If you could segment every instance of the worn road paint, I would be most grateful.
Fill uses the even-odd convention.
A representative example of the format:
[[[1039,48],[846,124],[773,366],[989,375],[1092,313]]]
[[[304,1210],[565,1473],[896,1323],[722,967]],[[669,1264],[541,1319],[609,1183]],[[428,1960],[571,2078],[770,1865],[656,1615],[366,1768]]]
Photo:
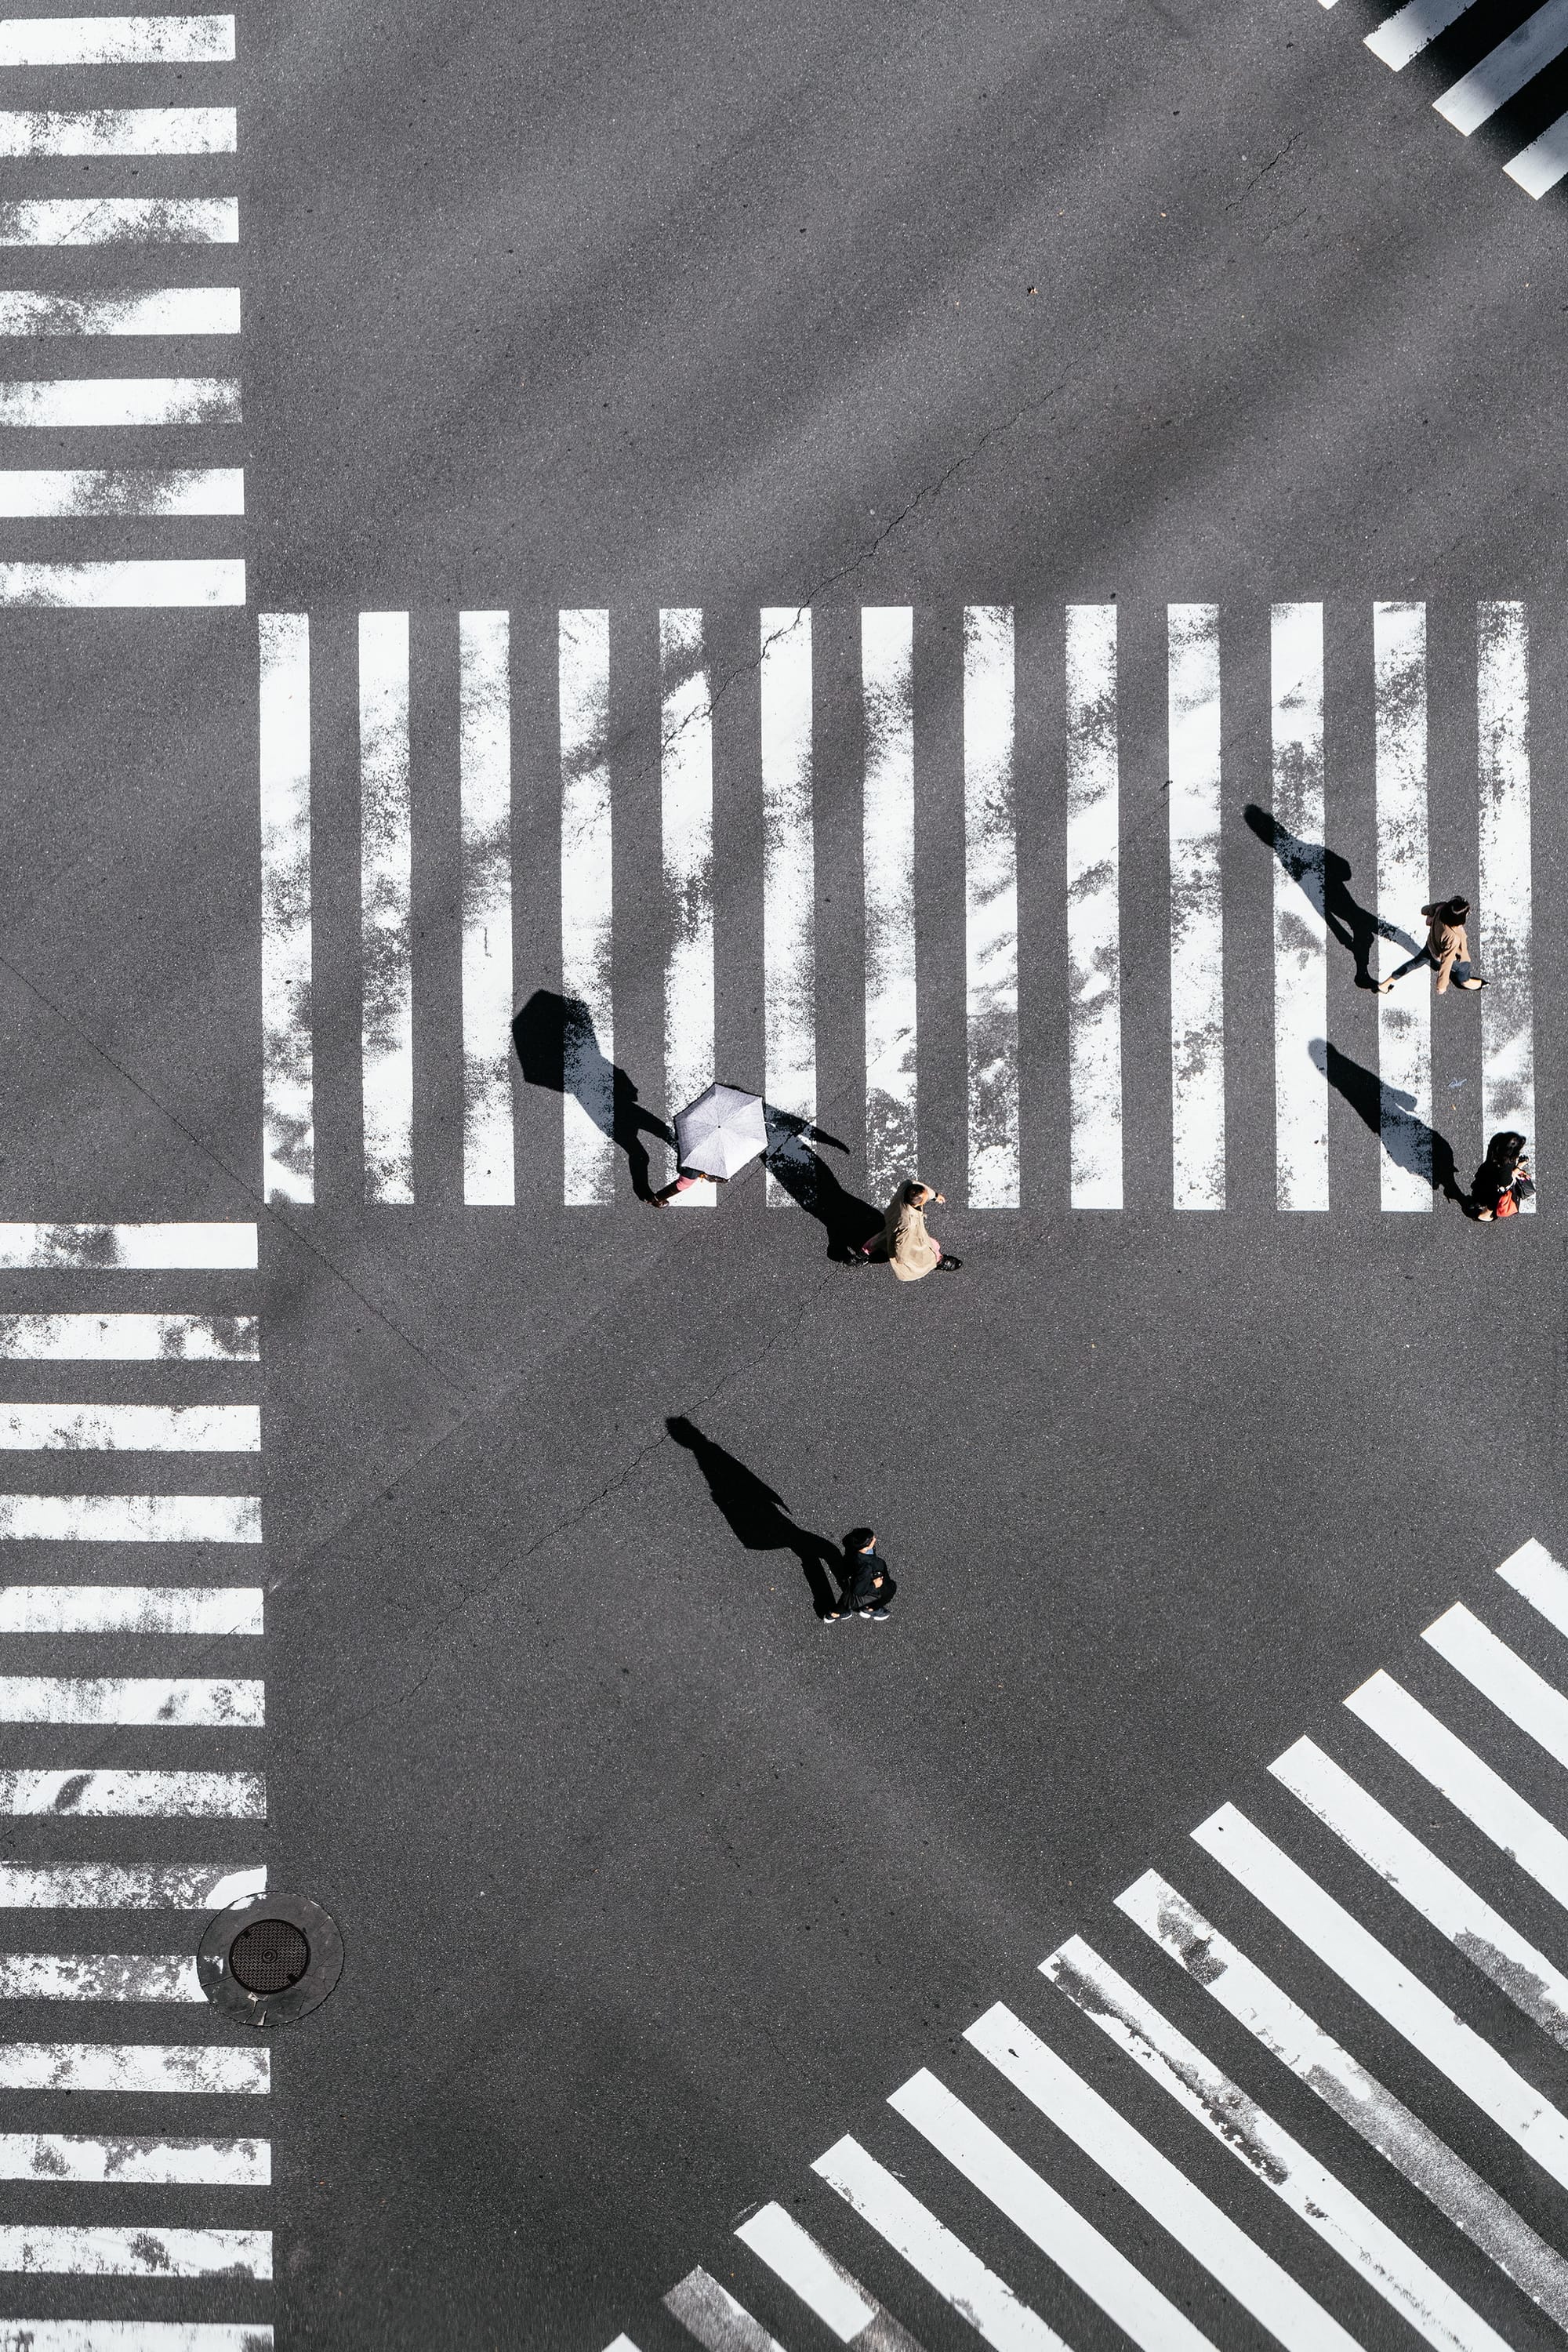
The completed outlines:
[[[359,615],[359,707],[360,710],[363,1129],[365,1200],[374,1204],[408,1204],[413,1202],[412,845],[409,719],[409,623],[406,612],[366,612]]]
[[[1080,1938],[1075,1936],[1047,1958],[1043,1970],[1084,2014],[1329,2246],[1425,2340],[1444,2352],[1509,2352],[1506,2343],[1412,2249]]]
[[[1014,613],[1007,607],[968,607],[963,623],[963,714],[968,1160],[967,1203],[973,1208],[1016,1207],[1020,1200],[1020,1126],[1014,634]]]
[[[200,156],[235,153],[237,150],[237,111],[232,106],[174,106],[65,110],[0,110],[0,158]]]
[[[0,380],[0,426],[48,429],[195,425],[242,422],[240,383],[238,378],[193,377],[82,379]]]
[[[258,1453],[260,1449],[260,1409],[255,1405],[187,1406],[26,1403],[0,1405],[0,1450],[128,1451]]]
[[[263,1125],[263,1191],[266,1198],[309,1203],[314,1200],[310,670],[308,615],[300,614],[264,614],[258,616],[258,736],[260,798],[260,946]]]
[[[243,516],[245,508],[243,467],[216,468],[0,468],[0,517],[79,520],[174,516]]]
[[[114,2137],[64,2134],[0,2133],[0,2179],[121,2185],[197,2185],[247,2188],[268,2186],[270,2181],[270,2145],[266,2139]]]
[[[239,235],[238,198],[232,196],[184,198],[106,197],[40,199],[0,203],[0,247],[205,245],[237,245]]]
[[[813,1125],[816,1117],[815,857],[814,841],[812,621],[809,607],[762,609],[759,684],[763,816],[763,914],[764,1096],[770,1107]],[[765,1192],[770,1206],[793,1206],[795,1197],[769,1169]]]
[[[67,1818],[113,1818],[200,1817],[261,1821],[266,1819],[265,1780],[261,1773],[136,1769],[74,1769],[0,1771],[0,1814],[16,1817],[53,1815]]]
[[[1223,1210],[1226,1205],[1226,1153],[1223,899],[1221,878],[1221,682],[1218,608],[1212,605],[1170,605],[1167,610],[1167,700],[1171,920],[1171,1049],[1173,1132],[1173,1205],[1179,1210]]]
[[[58,1314],[0,1313],[0,1360],[215,1362],[257,1361],[259,1356],[258,1321],[255,1316],[212,1316],[180,1314],[66,1312]]]
[[[918,1172],[918,1034],[914,883],[915,833],[912,609],[902,607],[862,607],[860,617],[864,763],[862,828],[865,955],[865,1024],[868,1184],[874,1201],[889,1200],[899,1183]]]
[[[127,2276],[168,2279],[221,2276],[266,2280],[272,2276],[271,2232],[260,2231],[125,2228],[65,2225],[0,2226],[0,2269],[10,2273],[68,2274],[87,2277]]]
[[[1568,2263],[1542,2241],[1500,2196],[1162,1878],[1151,1871],[1117,1898],[1118,1907],[1158,1944],[1240,2024],[1396,2169],[1562,2326],[1568,2324]]]
[[[1376,977],[1385,978],[1425,943],[1426,930],[1420,909],[1429,898],[1427,794],[1426,607],[1420,604],[1376,604],[1373,609],[1374,722],[1378,922]],[[1432,993],[1428,971],[1423,965],[1378,999],[1381,1203],[1384,1211],[1422,1213],[1432,1209],[1433,1140],[1430,1028]]]
[[[255,1270],[258,1265],[258,1230],[255,1223],[237,1222],[126,1224],[0,1223],[0,1269],[66,1268],[95,1272],[204,1268]]]
[[[1482,1133],[1478,1139],[1481,1151],[1493,1133],[1505,1129],[1523,1132],[1534,1146],[1535,1095],[1531,964],[1532,933],[1527,616],[1523,604],[1498,603],[1478,605],[1478,715],[1479,825],[1478,946],[1480,970],[1489,983],[1481,997],[1482,1070]],[[1523,1213],[1534,1213],[1534,1200],[1521,1203]]]
[[[211,2095],[264,2095],[270,2090],[269,2053],[264,2048],[225,2048],[188,2044],[26,2043],[0,2043],[0,2089]]]
[[[780,2205],[771,2201],[737,2228],[735,2235],[774,2273],[841,2343],[847,2344],[878,2317],[880,2308],[874,2297]]]
[[[665,2307],[708,2352],[784,2352],[783,2348],[732,2294],[701,2267],[697,2267],[663,2297]]]
[[[1274,866],[1275,1067],[1278,1208],[1319,1213],[1329,1209],[1328,1084],[1322,1044],[1327,1034],[1327,968],[1323,629],[1321,604],[1276,605],[1271,615],[1271,662]]]
[[[615,1198],[614,1014],[612,983],[613,832],[609,758],[609,615],[605,610],[574,610],[558,614],[558,657],[561,777],[561,907],[563,1023],[563,1200],[567,1206],[609,1205]]]
[[[509,614],[502,610],[459,614],[459,743],[462,932],[461,971],[464,1075],[464,1199],[470,1206],[515,1204],[513,1086],[510,1024],[513,1009],[511,863],[511,738]]]
[[[265,1867],[204,1864],[0,1864],[0,1909],[167,1909],[196,1911],[208,1916],[268,1889]]]
[[[0,1723],[36,1723],[147,1725],[172,1727],[259,1727],[265,1721],[263,1682],[257,1679],[225,1681],[208,1678],[100,1678],[0,1675]]]
[[[188,1954],[151,1955],[100,1953],[0,1952],[0,2000],[42,1999],[126,2002],[202,2002],[205,2000],[194,1957]]]
[[[170,15],[153,16],[18,17],[0,25],[0,67],[114,65],[226,62],[236,58],[234,15]]]
[[[1066,617],[1067,941],[1068,984],[1071,1205],[1078,1210],[1120,1210],[1123,1204],[1122,1074],[1120,929],[1120,809],[1117,697],[1117,607],[1107,604],[1068,606]]]
[[[244,605],[247,596],[245,562],[240,559],[154,559],[92,562],[0,562],[0,606],[47,609],[117,609],[205,608]]]
[[[665,1097],[670,1118],[714,1081],[715,997],[712,881],[712,770],[710,690],[704,664],[702,614],[695,609],[660,612],[661,759],[660,763],[663,876],[669,940],[665,980]],[[677,1206],[712,1206],[715,1187],[703,1181],[675,1198]]]
[[[154,288],[76,294],[48,290],[12,289],[0,292],[0,333],[21,336],[237,335],[241,332],[241,295],[237,286]]]
[[[262,1537],[259,1496],[238,1495],[57,1495],[0,1494],[0,1540],[78,1540],[94,1542],[260,1543]]]

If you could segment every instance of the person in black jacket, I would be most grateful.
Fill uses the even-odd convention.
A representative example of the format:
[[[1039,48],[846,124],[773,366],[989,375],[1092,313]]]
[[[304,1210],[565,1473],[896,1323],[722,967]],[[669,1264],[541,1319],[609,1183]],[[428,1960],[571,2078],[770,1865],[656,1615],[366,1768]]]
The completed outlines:
[[[828,1622],[853,1612],[878,1621],[886,1621],[897,1587],[880,1555],[877,1552],[875,1531],[868,1528],[852,1529],[844,1540],[845,1569],[843,1591],[838,1610],[829,1612]]]

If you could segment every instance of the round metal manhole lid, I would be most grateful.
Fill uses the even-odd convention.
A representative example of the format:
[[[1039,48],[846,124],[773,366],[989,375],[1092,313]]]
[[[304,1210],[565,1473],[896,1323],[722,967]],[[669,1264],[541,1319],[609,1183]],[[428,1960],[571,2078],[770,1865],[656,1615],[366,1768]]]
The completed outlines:
[[[289,1990],[304,1977],[310,1961],[310,1945],[299,1927],[283,1919],[263,1917],[245,1927],[233,1942],[228,1954],[228,1970],[242,1987],[256,1995],[275,1995]]]

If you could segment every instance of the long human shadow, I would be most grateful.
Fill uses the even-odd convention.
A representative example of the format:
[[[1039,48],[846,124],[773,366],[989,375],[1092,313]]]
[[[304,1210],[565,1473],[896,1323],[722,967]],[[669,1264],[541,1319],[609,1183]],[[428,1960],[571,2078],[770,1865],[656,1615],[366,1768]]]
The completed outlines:
[[[1396,1165],[1428,1183],[1435,1192],[1468,1212],[1471,1198],[1458,1181],[1453,1148],[1440,1133],[1415,1116],[1414,1096],[1388,1086],[1379,1076],[1325,1041],[1317,1038],[1309,1044],[1310,1057],[1373,1132]]]
[[[1347,860],[1321,843],[1309,842],[1282,826],[1271,812],[1249,803],[1243,813],[1249,828],[1268,845],[1321,916],[1332,937],[1353,955],[1355,985],[1367,989],[1376,986],[1371,969],[1372,951],[1378,938],[1393,940],[1415,954],[1418,942],[1397,928],[1385,922],[1358,902],[1348,887],[1352,868]]]
[[[637,1198],[646,1201],[652,1197],[649,1156],[644,1136],[673,1144],[670,1127],[641,1103],[631,1076],[604,1055],[588,1007],[580,1000],[540,989],[515,1013],[510,1028],[522,1076],[528,1084],[574,1096],[589,1119],[625,1153]]]
[[[691,1454],[706,1481],[711,1497],[737,1540],[750,1551],[788,1550],[796,1558],[805,1577],[818,1617],[826,1617],[838,1606],[834,1572],[843,1575],[841,1549],[826,1537],[797,1526],[781,1497],[763,1479],[717,1443],[705,1435],[688,1417],[679,1415],[667,1418],[668,1435]]]
[[[822,1225],[826,1235],[828,1256],[841,1262],[855,1262],[862,1244],[882,1227],[883,1213],[868,1202],[848,1191],[812,1145],[816,1142],[847,1152],[847,1145],[805,1119],[764,1102],[764,1116],[768,1137],[768,1166],[793,1200]]]

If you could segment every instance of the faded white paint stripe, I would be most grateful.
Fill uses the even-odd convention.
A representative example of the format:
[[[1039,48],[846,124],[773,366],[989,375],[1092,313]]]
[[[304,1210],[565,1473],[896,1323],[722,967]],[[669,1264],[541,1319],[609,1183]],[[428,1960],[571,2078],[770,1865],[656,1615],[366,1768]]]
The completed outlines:
[[[219,2323],[111,2320],[0,2319],[0,2346],[4,2352],[273,2352],[273,2327],[268,2323]]]
[[[1559,1901],[1568,1908],[1568,1840],[1458,1738],[1381,1669],[1346,1699],[1345,1705],[1485,1834]]]
[[[1355,2339],[1222,2210],[1005,2007],[999,2002],[966,2030],[964,2038],[1202,2265],[1289,2352],[1353,2352]]]
[[[0,468],[0,517],[76,520],[150,517],[241,516],[245,510],[243,468],[58,469]]]
[[[1568,1697],[1541,1676],[1462,1604],[1456,1604],[1424,1632],[1423,1639],[1522,1731],[1563,1765],[1568,1766]]]
[[[265,1722],[264,1683],[256,1679],[225,1681],[209,1678],[102,1678],[0,1675],[0,1723],[122,1724],[184,1727],[258,1727]]]
[[[0,1450],[34,1450],[258,1453],[261,1449],[259,1408],[253,1405],[207,1406],[164,1406],[120,1404],[0,1404]]]
[[[259,2231],[124,2228],[66,2225],[0,2226],[0,2271],[32,2273],[174,2278],[224,2276],[268,2280],[272,2276],[271,2232]]]
[[[712,780],[710,706],[704,664],[702,614],[691,608],[660,612],[662,856],[669,939],[665,987],[665,1083],[667,1105],[671,1117],[713,1082],[715,1041],[712,867]],[[703,1181],[676,1198],[680,1206],[712,1206],[716,1188]]]
[[[1509,2352],[1505,2341],[1378,2217],[1080,1938],[1074,1937],[1042,1963],[1043,1970],[1108,2037],[1319,2237],[1426,2341],[1446,2352]]]
[[[1274,879],[1275,1071],[1277,1142],[1277,1206],[1283,1211],[1326,1211],[1329,1205],[1327,1111],[1328,1084],[1322,1042],[1327,1034],[1327,930],[1325,918],[1324,669],[1322,605],[1304,603],[1273,607],[1271,631],[1273,813],[1277,831]]]
[[[1212,605],[1170,605],[1167,612],[1173,1129],[1173,1201],[1178,1210],[1223,1210],[1226,1204],[1226,1157],[1222,887],[1221,880],[1221,688],[1218,608]]]
[[[459,719],[462,930],[461,970],[464,1069],[464,1199],[470,1206],[515,1204],[513,1097],[510,1031],[513,992],[511,876],[511,740],[509,614],[504,611],[471,611],[459,614]]]
[[[1530,1539],[1500,1566],[1498,1573],[1563,1633],[1568,1636],[1568,1572],[1536,1538]]]
[[[0,110],[0,158],[163,156],[233,154],[237,148],[237,112],[232,106],[174,106],[65,110]]]
[[[203,2002],[205,1999],[192,1954],[155,1955],[99,1953],[0,1952],[0,2000],[41,1999],[125,2002]]]
[[[813,1124],[816,1116],[815,864],[813,793],[813,694],[812,622],[810,608],[765,608],[761,612],[760,719],[763,813],[763,912],[764,1094],[771,1106]],[[770,1206],[793,1205],[793,1196],[769,1169],[765,1192]]]
[[[1163,1948],[1232,2016],[1421,2192],[1560,2325],[1568,2325],[1568,2263],[1536,2234],[1501,2197],[1163,1879],[1151,1871],[1117,1898],[1118,1906]]]
[[[235,18],[231,13],[101,16],[17,17],[0,24],[0,67],[219,62],[235,59]]]
[[[842,2343],[848,2343],[878,2316],[880,2307],[853,2276],[818,2244],[784,2208],[773,2201],[739,2226],[734,2234],[786,2284]]]
[[[1568,47],[1568,0],[1547,0],[1525,22],[1479,61],[1471,70],[1432,102],[1436,110],[1467,137],[1520,92],[1531,79]]]
[[[928,2070],[921,2070],[890,2095],[889,2104],[1027,2236],[1143,2352],[1213,2352],[1212,2343],[1113,2245]]]
[[[1194,1839],[1394,2029],[1563,2187],[1568,2188],[1568,2120],[1323,1888],[1233,1807],[1227,1804],[1193,1832]]]
[[[270,2090],[269,2053],[266,2048],[141,2044],[0,2042],[0,2089],[215,2095],[265,2095]]]
[[[815,2161],[813,2168],[902,2256],[919,2274],[998,2352],[1067,2352],[1058,2335],[860,2145],[847,2135]]]
[[[561,887],[563,994],[568,1009],[563,1041],[563,1200],[567,1205],[609,1205],[614,1200],[614,1029],[612,980],[613,864],[611,782],[608,761],[609,616],[604,610],[563,610],[558,617],[559,716],[562,789]]]
[[[256,1361],[259,1356],[259,1328],[257,1317],[179,1314],[68,1312],[58,1314],[0,1314],[0,1360],[195,1361]]]
[[[1270,1770],[1322,1822],[1548,2034],[1568,2048],[1568,1978],[1310,1739],[1302,1738],[1271,1765]]]
[[[263,614],[258,616],[258,718],[260,791],[263,1186],[265,1197],[309,1203],[314,1201],[314,1119],[313,1116],[310,675],[309,617],[302,614]]]
[[[61,2134],[0,2133],[0,2179],[73,2182],[98,2185],[203,2185],[246,2188],[268,2186],[270,2181],[270,2144],[264,2138],[217,2139],[103,2137]]]
[[[1537,201],[1568,175],[1568,113],[1557,119],[1522,151],[1504,164],[1505,173]]]
[[[0,292],[0,336],[239,335],[241,329],[241,298],[238,287],[159,287],[69,295],[51,290],[10,289]]]
[[[664,2296],[665,2306],[689,2334],[710,2352],[784,2352],[783,2348],[729,2291],[699,2265]]]
[[[1386,934],[1380,940],[1377,977],[1386,977],[1426,942],[1420,909],[1428,898],[1426,607],[1420,604],[1376,604],[1373,617],[1378,914]],[[1432,1206],[1431,993],[1423,971],[1378,999],[1382,1208],[1388,1212],[1430,1212]]]
[[[125,1270],[219,1268],[255,1270],[258,1265],[257,1226],[253,1222],[129,1224],[96,1224],[0,1223],[0,1268],[73,1268],[99,1273]]]
[[[1120,936],[1120,823],[1116,605],[1068,606],[1066,617],[1067,866],[1067,948],[1068,974],[1071,1205],[1079,1210],[1120,1210],[1123,1204],[1121,1026]]]
[[[865,1009],[868,1186],[875,1199],[885,1199],[916,1170],[918,1139],[916,945],[914,887],[915,817],[913,740],[913,614],[910,607],[862,607],[860,618],[864,751],[862,831],[865,948]]]
[[[362,1031],[363,1113],[365,1200],[405,1205],[413,1202],[412,833],[409,720],[409,623],[406,612],[363,612],[359,617],[361,795]]]
[[[1408,0],[1365,37],[1364,45],[1393,70],[1400,70],[1462,15],[1472,0]]]
[[[963,624],[963,686],[966,996],[968,1090],[968,1204],[973,1208],[1016,1207],[1020,1200],[1019,1026],[1015,733],[1014,615],[1007,607],[968,607]]]
[[[238,199],[233,196],[183,198],[100,197],[27,200],[0,204],[0,247],[118,245],[237,245],[239,231]]]
[[[0,606],[50,609],[163,609],[242,606],[246,601],[246,567],[242,559],[132,559],[98,562],[0,562]]]
[[[65,1769],[0,1771],[0,1815],[74,1818],[150,1818],[168,1816],[266,1820],[265,1776],[252,1772]]]
[[[205,1864],[0,1864],[0,1908],[43,1909],[178,1909],[212,1914],[268,1889],[266,1867]]]
[[[57,429],[201,425],[240,422],[240,386],[238,378],[198,377],[141,378],[137,377],[0,380],[0,426]]]
[[[77,1540],[100,1542],[259,1543],[262,1538],[260,1496],[237,1495],[77,1495],[0,1494],[0,1540]]]
[[[1534,1139],[1535,1103],[1531,961],[1532,928],[1527,617],[1523,604],[1496,603],[1478,606],[1478,720],[1479,794],[1479,941],[1480,968],[1489,982],[1481,999],[1483,1150],[1492,1132],[1513,1129]],[[1534,1201],[1526,1201],[1523,1213],[1533,1213]],[[1531,1151],[1532,1169],[1540,1175],[1537,1155]],[[1568,0],[1564,0],[1564,26],[1568,28]]]
[[[263,1592],[261,1588],[15,1585],[0,1587],[0,1633],[128,1633],[215,1636],[259,1636],[263,1631]]]

